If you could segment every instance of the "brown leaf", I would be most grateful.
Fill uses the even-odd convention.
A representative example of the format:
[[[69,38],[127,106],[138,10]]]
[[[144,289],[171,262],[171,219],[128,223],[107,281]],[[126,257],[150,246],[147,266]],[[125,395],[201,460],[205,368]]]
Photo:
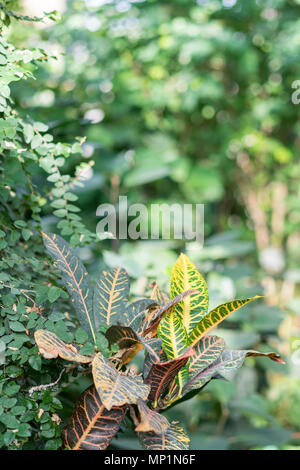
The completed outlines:
[[[119,429],[126,411],[126,406],[120,407],[114,407],[109,411],[104,407],[94,386],[90,386],[80,397],[75,407],[72,417],[63,430],[62,435],[64,444],[67,449],[76,450],[105,450],[109,445],[112,439]]]
[[[92,372],[95,386],[104,406],[109,410],[114,406],[120,406],[126,404],[135,404],[139,398],[146,400],[150,391],[150,386],[143,383],[142,378],[138,376],[130,377],[116,370],[114,366],[106,359],[101,354],[97,354],[93,360],[92,365]]]
[[[173,378],[177,375],[181,368],[185,366],[189,358],[194,354],[194,350],[190,347],[183,355],[177,358],[164,362],[160,362],[152,364],[150,371],[145,381],[147,383],[151,385],[151,390],[148,399],[155,402],[166,392]]]
[[[38,330],[34,332],[34,337],[40,353],[47,359],[55,358],[59,356],[63,359],[70,361],[82,363],[89,363],[94,359],[91,357],[85,356],[78,354],[77,350],[72,344],[67,344],[58,338],[54,333],[47,330]]]
[[[136,432],[148,432],[152,431],[158,434],[164,433],[166,431],[170,424],[167,419],[162,415],[155,411],[151,410],[143,400],[138,400],[137,403],[140,415],[140,422],[135,429]]]
[[[139,329],[138,333],[144,336],[150,333],[153,337],[157,330],[157,328],[161,320],[173,307],[184,299],[188,296],[198,294],[199,291],[195,289],[190,289],[177,296],[168,303],[158,307],[149,311],[145,319],[142,323]]]

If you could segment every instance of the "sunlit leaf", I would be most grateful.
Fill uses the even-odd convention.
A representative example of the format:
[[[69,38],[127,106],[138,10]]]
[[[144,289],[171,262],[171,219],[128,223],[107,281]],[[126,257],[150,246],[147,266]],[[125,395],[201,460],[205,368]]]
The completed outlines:
[[[227,317],[232,313],[250,302],[260,297],[259,295],[254,297],[241,300],[236,300],[225,303],[220,305],[208,313],[194,328],[190,336],[191,345],[195,345],[201,337],[224,320]]]
[[[144,384],[142,378],[138,376],[130,377],[121,372],[117,371],[115,367],[106,359],[101,354],[97,354],[92,363],[92,372],[95,386],[104,406],[109,410],[114,406],[120,406],[126,404],[135,404],[139,398],[146,400],[150,391],[150,385]]]
[[[194,265],[185,254],[181,254],[174,266],[171,275],[171,297],[172,299],[183,292],[192,289],[198,290],[198,294],[193,296],[187,296],[180,302],[176,304],[175,311],[181,318],[188,335],[190,334],[197,323],[207,314],[209,298],[207,286],[206,282]]]
[[[47,359],[60,357],[63,359],[70,361],[82,363],[88,363],[92,361],[94,357],[85,356],[78,354],[77,350],[72,344],[67,344],[61,340],[52,332],[45,330],[38,330],[34,332],[34,337],[40,353]]]
[[[76,405],[71,418],[66,426],[63,430],[62,434],[64,445],[67,449],[76,450],[105,450],[109,445],[112,439],[118,431],[124,417],[126,410],[126,406],[118,407],[114,407],[108,411],[101,402],[99,395],[94,386],[90,386],[80,397]]]
[[[70,295],[78,318],[82,326],[95,341],[95,326],[92,311],[92,292],[89,284],[88,275],[80,259],[74,254],[73,250],[65,240],[56,234],[46,233],[42,233],[45,246],[56,266],[62,272],[62,279]]]
[[[161,434],[157,434],[153,432],[144,433],[142,432],[138,433],[141,444],[148,450],[188,450],[190,445],[190,440],[187,436],[182,428],[175,424],[171,424],[165,433]]]
[[[129,278],[126,272],[123,268],[120,267],[109,270],[104,270],[101,274],[100,278],[96,283],[94,290],[94,297],[93,301],[95,322],[97,329],[102,325],[109,325],[116,324],[120,316],[125,310],[126,304],[128,300],[130,283]]]

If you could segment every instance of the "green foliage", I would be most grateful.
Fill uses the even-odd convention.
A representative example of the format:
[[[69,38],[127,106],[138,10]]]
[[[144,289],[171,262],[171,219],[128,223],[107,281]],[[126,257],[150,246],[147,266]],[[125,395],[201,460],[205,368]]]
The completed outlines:
[[[58,225],[62,232],[72,234],[71,243],[78,243],[81,238],[91,240],[91,235],[81,222],[76,207],[68,203],[78,198],[71,191],[74,186],[81,183],[76,178],[61,174],[60,169],[68,157],[81,152],[80,140],[73,144],[55,141],[47,124],[27,116],[23,118],[11,95],[11,88],[14,82],[34,78],[34,71],[39,64],[54,58],[41,49],[19,49],[10,44],[4,27],[0,42],[0,139],[1,143],[0,182],[1,219],[0,246],[1,253],[0,270],[1,315],[0,320],[1,361],[0,380],[1,397],[0,412],[0,447],[12,449],[22,448],[33,449],[39,448],[56,449],[61,446],[61,434],[57,412],[62,409],[62,402],[46,389],[31,393],[30,389],[35,386],[55,381],[63,370],[60,364],[54,367],[45,363],[38,355],[33,336],[34,331],[45,327],[67,342],[72,341],[76,326],[63,312],[68,295],[61,287],[54,272],[49,271],[40,235],[42,210],[45,205],[54,209],[54,215],[61,218]],[[10,18],[20,18],[4,8],[1,2],[0,9],[6,25]],[[53,309],[52,304],[58,300],[62,310]]]

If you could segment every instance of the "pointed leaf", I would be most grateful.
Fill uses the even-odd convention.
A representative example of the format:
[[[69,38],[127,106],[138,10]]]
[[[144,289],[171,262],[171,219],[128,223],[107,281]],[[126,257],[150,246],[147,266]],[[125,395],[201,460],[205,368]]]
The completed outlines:
[[[95,326],[92,314],[92,293],[88,279],[88,275],[81,261],[75,254],[70,246],[64,239],[57,235],[49,233],[42,233],[45,246],[56,266],[62,272],[62,279],[69,293],[75,309],[78,318],[82,326],[93,340],[95,341]]]
[[[147,353],[145,357],[143,368],[143,377],[147,377],[153,364],[154,364],[158,362],[166,362],[167,358],[162,348],[162,343],[160,338],[152,338],[151,341],[152,341],[151,345],[153,352],[153,354],[151,354]]]
[[[128,299],[130,283],[127,272],[123,268],[119,267],[108,271],[104,270],[101,275],[99,280],[96,283],[94,290],[94,297],[93,301],[95,321],[97,329],[102,325],[109,325],[116,324],[120,316],[125,310]]]
[[[164,316],[159,325],[157,331],[157,335],[160,339],[161,337],[163,349],[166,355],[169,360],[177,358],[182,355],[189,345],[189,341],[187,333],[182,321],[180,317],[174,313],[174,309],[171,312]],[[177,378],[180,391],[188,379],[188,367],[183,367],[179,372]]]
[[[208,367],[197,374],[190,379],[183,389],[183,393],[187,393],[192,390],[200,388],[213,378],[218,378],[228,380],[232,380],[237,370],[240,368],[244,361],[245,357],[250,356],[258,356],[267,357],[276,362],[284,362],[279,355],[274,352],[263,353],[252,350],[223,350],[217,360]]]
[[[195,327],[192,332],[190,336],[191,345],[195,345],[202,336],[221,322],[232,313],[250,302],[260,297],[259,295],[254,297],[241,300],[236,300],[222,304],[217,307],[208,313]]]
[[[175,424],[171,424],[165,433],[161,434],[157,434],[153,432],[145,433],[141,432],[138,434],[141,444],[148,450],[189,450],[190,440],[187,436],[182,428]]]
[[[118,407],[114,407],[108,411],[101,402],[100,398],[94,386],[91,386],[82,394],[77,403],[73,412],[71,419],[63,430],[62,435],[64,444],[67,449],[76,450],[105,450],[109,445],[112,439],[118,431],[126,411],[126,406]]]
[[[151,410],[143,400],[138,400],[137,405],[139,410],[140,418],[140,422],[135,429],[136,432],[148,432],[152,431],[158,434],[164,433],[170,425],[167,419],[162,415],[155,411]]]
[[[127,307],[123,313],[122,311],[122,316],[121,321],[124,326],[129,326],[136,331],[144,319],[148,310],[152,306],[157,306],[157,302],[152,299],[141,299],[134,302]]]
[[[151,295],[151,299],[155,300],[160,306],[168,304],[170,300],[166,294],[162,291],[161,290],[155,281],[151,285],[153,288]]]
[[[88,363],[92,361],[94,357],[85,356],[78,354],[77,350],[72,344],[67,344],[58,338],[54,333],[47,330],[38,330],[34,332],[34,337],[40,353],[47,359],[59,357],[66,360],[81,363]]]
[[[110,344],[118,344],[120,349],[126,349],[136,345],[141,344],[149,353],[155,357],[158,362],[160,356],[157,356],[155,349],[153,349],[152,345],[155,339],[146,339],[138,334],[130,327],[117,325],[113,325],[107,330],[105,335],[108,340]]]
[[[140,376],[130,377],[120,372],[118,372],[112,364],[99,353],[94,359],[92,363],[92,372],[95,386],[102,402],[105,407],[109,410],[114,406],[120,406],[126,404],[135,404],[139,398],[146,400],[150,390],[150,386],[143,383],[143,382]]]
[[[215,336],[205,336],[198,341],[193,348],[194,348],[195,354],[191,358],[189,366],[189,375],[193,376],[205,369],[211,364],[215,362],[223,351],[225,347],[225,342],[222,338]]]
[[[148,399],[154,402],[157,402],[159,398],[163,396],[168,389],[171,382],[176,376],[182,367],[184,367],[189,359],[194,353],[194,352],[190,347],[181,357],[164,362],[161,362],[153,364],[145,381],[146,383],[151,385],[151,390]]]
[[[196,295],[199,291],[192,289],[178,295],[172,300],[169,303],[155,309],[149,311],[145,319],[142,323],[140,329],[139,327],[138,333],[145,335],[151,333],[153,337],[156,332],[158,326],[162,318],[168,313],[169,313],[174,306],[187,297],[192,295]]]
[[[180,316],[187,331],[188,335],[190,334],[197,323],[207,314],[208,310],[209,296],[206,282],[194,265],[185,254],[181,254],[174,266],[171,275],[171,299],[175,298],[179,294],[187,290],[194,289],[198,289],[198,294],[191,297],[190,296],[186,297],[179,303],[175,306],[175,312]]]

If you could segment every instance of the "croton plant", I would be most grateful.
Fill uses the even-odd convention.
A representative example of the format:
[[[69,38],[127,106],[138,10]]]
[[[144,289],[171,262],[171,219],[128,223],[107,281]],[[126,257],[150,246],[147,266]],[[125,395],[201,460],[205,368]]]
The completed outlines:
[[[43,233],[45,246],[62,276],[62,280],[70,295],[80,324],[95,345],[93,355],[81,355],[74,345],[65,343],[49,330],[36,330],[35,340],[42,355],[48,359],[59,357],[67,361],[77,362],[79,367],[92,374],[93,384],[82,395],[75,406],[72,417],[62,431],[64,445],[66,449],[104,450],[108,447],[112,439],[117,433],[127,413],[141,443],[147,450],[181,450],[189,448],[189,440],[184,431],[177,423],[169,422],[162,412],[175,402],[189,398],[212,379],[231,379],[237,368],[241,366],[246,356],[266,356],[275,361],[283,362],[279,355],[273,352],[263,353],[251,350],[226,350],[224,339],[207,333],[232,313],[258,297],[230,301],[209,311],[209,297],[206,282],[186,255],[181,254],[172,270],[170,299],[154,282],[151,297],[138,299],[129,304],[130,279],[122,267],[103,271],[93,288],[83,264],[65,240],[55,234]],[[100,350],[96,338],[99,333],[104,334],[109,344],[110,355],[106,358]],[[143,369],[134,373],[129,363],[139,353],[144,355]]]

